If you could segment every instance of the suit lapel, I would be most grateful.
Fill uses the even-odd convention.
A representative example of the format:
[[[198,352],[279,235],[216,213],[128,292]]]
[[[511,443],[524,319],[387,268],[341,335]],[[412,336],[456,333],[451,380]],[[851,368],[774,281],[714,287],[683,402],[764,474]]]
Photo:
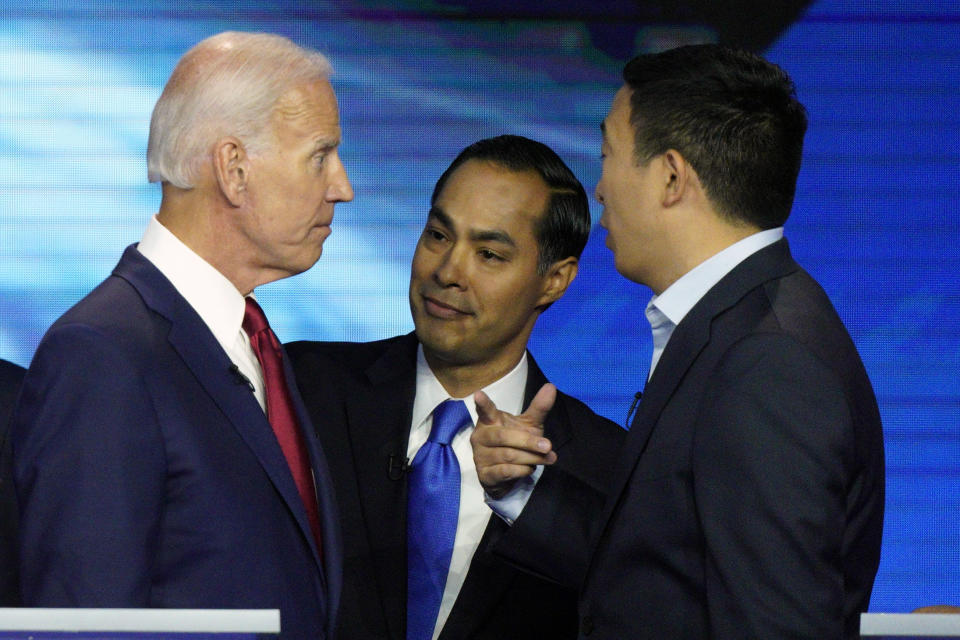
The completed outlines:
[[[405,459],[414,399],[417,339],[411,334],[397,341],[365,372],[369,385],[347,400],[346,407],[354,464],[359,480],[364,521],[366,525],[381,597],[391,637],[403,638],[402,622],[406,614],[406,515],[407,483],[405,473],[401,468]]]
[[[230,422],[253,453],[292,513],[304,536],[310,543],[318,569],[322,568],[307,520],[305,509],[298,493],[288,465],[267,418],[247,386],[230,372],[232,362],[203,321],[156,267],[131,246],[126,251],[114,271],[115,275],[128,281],[139,293],[147,306],[170,321],[169,343],[192,372],[196,379]]]
[[[615,498],[620,495],[642,457],[660,415],[681,383],[688,370],[710,341],[712,320],[735,305],[750,291],[770,280],[781,277],[799,268],[790,255],[786,240],[780,240],[748,257],[715,285],[691,310],[675,329],[645,390],[616,468],[610,495],[601,520],[605,529],[618,502]],[[602,534],[593,540],[595,547]]]
[[[302,400],[289,357],[284,349],[283,360],[286,380],[303,434],[303,439],[307,447],[313,472],[321,529],[321,540],[323,560],[321,573],[326,581],[326,592],[328,599],[328,611],[335,612],[339,609],[339,600],[342,584],[343,549],[338,507],[336,503],[332,478],[314,426]],[[313,536],[308,534],[316,561],[320,561]],[[305,510],[302,521],[298,519],[302,527],[307,523]],[[332,629],[333,616],[328,616],[328,623]],[[313,533],[306,529],[304,533]],[[297,503],[302,504],[298,498]]]

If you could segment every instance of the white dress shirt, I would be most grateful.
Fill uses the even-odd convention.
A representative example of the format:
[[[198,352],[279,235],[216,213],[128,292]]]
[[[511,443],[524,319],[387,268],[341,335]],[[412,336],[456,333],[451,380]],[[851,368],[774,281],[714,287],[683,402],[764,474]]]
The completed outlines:
[[[651,376],[674,330],[686,315],[706,294],[712,288],[738,265],[756,252],[783,238],[783,227],[778,227],[753,234],[724,249],[703,262],[678,279],[658,296],[651,298],[646,307],[645,314],[651,326],[654,346],[648,380]]]
[[[265,391],[262,370],[242,326],[245,309],[245,298],[227,278],[188,247],[166,228],[153,215],[137,248],[171,283],[197,313],[233,362],[254,387],[254,394],[261,407],[265,409]]]
[[[467,574],[471,561],[492,513],[484,501],[484,493],[477,476],[470,440],[473,426],[462,429],[453,439],[451,445],[459,463],[461,476],[460,501],[457,528],[450,565],[433,635],[434,640],[438,637],[452,609]],[[418,347],[415,398],[406,456],[412,461],[429,436],[432,426],[432,411],[442,402],[451,398],[432,372],[425,358],[422,345]],[[525,353],[519,363],[505,376],[482,389],[499,408],[514,414],[521,414],[528,371],[527,357]],[[474,426],[477,421],[477,409],[472,394],[465,398],[457,398],[465,403]]]

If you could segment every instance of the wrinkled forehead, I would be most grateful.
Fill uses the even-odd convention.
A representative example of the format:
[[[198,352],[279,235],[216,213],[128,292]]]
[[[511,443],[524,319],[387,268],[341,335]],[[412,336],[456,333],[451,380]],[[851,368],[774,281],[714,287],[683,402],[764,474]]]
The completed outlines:
[[[288,130],[291,134],[313,138],[319,137],[339,143],[340,132],[338,108],[336,96],[328,80],[319,79],[295,86],[282,95],[276,102],[272,115],[273,123],[281,129]]]

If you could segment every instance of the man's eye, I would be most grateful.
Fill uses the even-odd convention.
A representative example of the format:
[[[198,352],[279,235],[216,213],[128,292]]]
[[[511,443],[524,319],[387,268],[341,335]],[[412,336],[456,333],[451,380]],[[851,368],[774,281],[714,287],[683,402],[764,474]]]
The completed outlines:
[[[502,261],[503,259],[501,256],[488,249],[482,249],[478,252],[480,257],[486,261]]]

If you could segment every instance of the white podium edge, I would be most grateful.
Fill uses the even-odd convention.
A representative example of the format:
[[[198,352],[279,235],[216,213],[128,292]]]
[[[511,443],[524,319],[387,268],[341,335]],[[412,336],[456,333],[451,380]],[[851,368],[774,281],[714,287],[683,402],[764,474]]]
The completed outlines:
[[[863,613],[861,617],[860,630],[862,636],[888,636],[941,637],[955,637],[960,638],[960,614],[914,613],[903,614]]]
[[[234,633],[251,633],[278,634],[280,630],[280,615],[278,609],[109,609],[81,608],[0,608],[0,631],[133,632]]]

